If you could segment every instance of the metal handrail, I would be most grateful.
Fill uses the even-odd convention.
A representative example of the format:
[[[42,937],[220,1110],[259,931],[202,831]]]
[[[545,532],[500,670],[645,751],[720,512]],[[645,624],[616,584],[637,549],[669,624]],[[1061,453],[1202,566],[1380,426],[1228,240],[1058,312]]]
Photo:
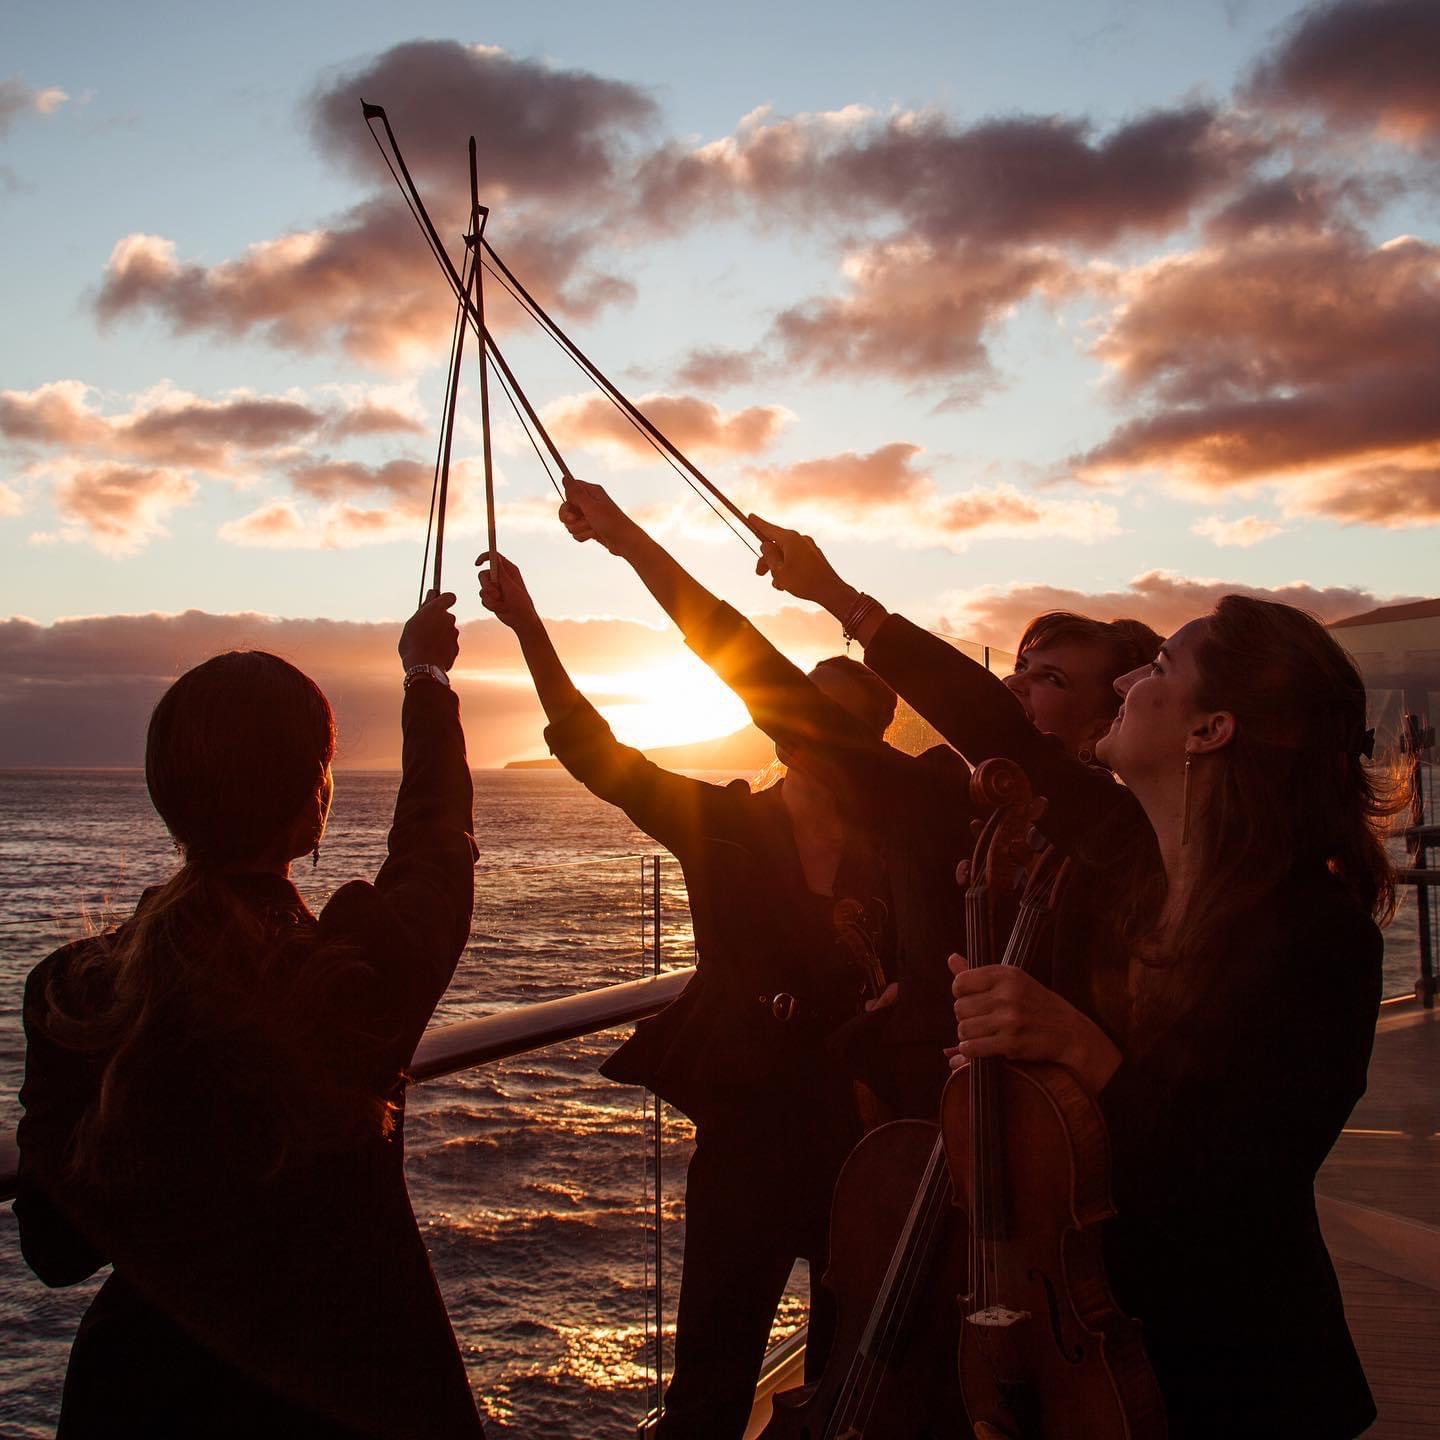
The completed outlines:
[[[562,1041],[607,1030],[656,1014],[677,997],[694,973],[693,965],[645,978],[500,1011],[470,1020],[432,1028],[422,1038],[407,1073],[411,1083],[419,1083],[543,1048]],[[0,1204],[13,1200],[17,1189],[19,1150],[12,1134],[0,1138]]]

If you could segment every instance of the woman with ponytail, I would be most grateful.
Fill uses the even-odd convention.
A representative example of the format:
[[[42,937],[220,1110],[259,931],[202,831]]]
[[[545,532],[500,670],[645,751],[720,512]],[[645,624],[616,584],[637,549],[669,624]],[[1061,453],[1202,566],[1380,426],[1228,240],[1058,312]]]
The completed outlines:
[[[23,1008],[28,1041],[17,1212],[24,1257],[47,1285],[73,1285],[108,1263],[113,1269],[81,1322],[66,1376],[59,1437],[473,1437],[482,1434],[454,1338],[404,1188],[402,1132],[404,1070],[467,941],[473,896],[472,792],[457,704],[446,674],[459,652],[450,594],[429,598],[404,627],[403,773],[385,862],[374,881],[343,884],[316,918],[288,879],[291,860],[319,853],[333,791],[334,720],[325,695],[297,668],[263,651],[221,654],[180,676],[156,705],[146,740],[146,783],[183,863],[117,930],[64,947],[30,973]]]

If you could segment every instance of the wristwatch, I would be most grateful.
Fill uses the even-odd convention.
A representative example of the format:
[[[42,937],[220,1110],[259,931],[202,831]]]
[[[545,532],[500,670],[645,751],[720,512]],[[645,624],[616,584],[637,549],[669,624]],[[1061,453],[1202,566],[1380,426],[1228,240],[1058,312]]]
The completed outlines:
[[[442,668],[428,662],[407,667],[404,673],[403,688],[407,691],[415,681],[422,678],[430,678],[449,689],[450,685],[448,676]]]

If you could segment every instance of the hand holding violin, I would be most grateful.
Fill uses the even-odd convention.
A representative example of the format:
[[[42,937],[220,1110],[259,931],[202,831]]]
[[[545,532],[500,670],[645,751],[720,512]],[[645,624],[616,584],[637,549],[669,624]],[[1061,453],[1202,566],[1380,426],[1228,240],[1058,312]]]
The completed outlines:
[[[1094,1022],[1035,978],[1014,966],[988,965],[970,969],[962,955],[949,956],[958,1042],[951,1054],[951,1069],[959,1068],[971,1059],[998,1056],[1021,1061],[1048,1061],[1062,1064],[1074,1072],[1092,1095],[1098,1095],[1121,1062],[1121,1052]]]

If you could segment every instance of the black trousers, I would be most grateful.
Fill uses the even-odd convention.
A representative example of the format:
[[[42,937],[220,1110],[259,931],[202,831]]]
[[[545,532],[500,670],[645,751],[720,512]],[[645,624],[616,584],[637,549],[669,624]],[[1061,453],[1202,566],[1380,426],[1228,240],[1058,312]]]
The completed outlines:
[[[658,1432],[662,1440],[739,1440],[747,1424],[773,1318],[795,1260],[804,1258],[810,1266],[810,1310],[806,1357],[806,1380],[819,1375],[833,1339],[836,1318],[833,1299],[819,1282],[828,1260],[829,1205],[834,1179],[854,1137],[848,1115],[833,1135],[822,1141],[792,1133],[798,1117],[791,1114],[783,1132],[771,1126],[700,1125],[687,1179],[685,1247],[675,1349],[675,1367]]]

